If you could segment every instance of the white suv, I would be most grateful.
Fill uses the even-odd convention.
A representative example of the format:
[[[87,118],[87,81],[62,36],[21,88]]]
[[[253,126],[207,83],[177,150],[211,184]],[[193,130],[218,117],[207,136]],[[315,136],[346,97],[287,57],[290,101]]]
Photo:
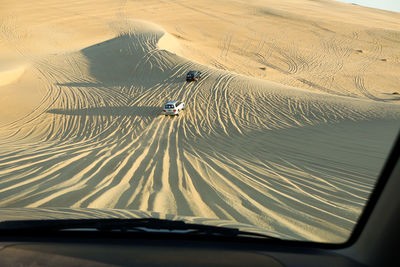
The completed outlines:
[[[175,115],[179,116],[179,112],[185,108],[185,103],[182,101],[170,101],[165,104],[164,107],[162,114],[166,115],[164,116],[171,115]]]

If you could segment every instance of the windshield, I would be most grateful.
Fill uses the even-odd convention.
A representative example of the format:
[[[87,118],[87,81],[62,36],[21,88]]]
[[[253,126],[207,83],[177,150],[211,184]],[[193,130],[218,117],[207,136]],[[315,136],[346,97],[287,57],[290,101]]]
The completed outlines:
[[[93,0],[65,2],[60,0],[24,1],[3,0],[0,19],[0,220],[95,218],[135,215],[149,217],[192,218],[190,222],[217,225],[246,225],[254,231],[264,232],[284,239],[333,243],[345,242],[351,234],[373,190],[400,127],[400,13],[334,1],[282,0],[277,1],[217,0],[198,0],[195,7],[184,0],[164,1],[131,1]],[[176,108],[167,103],[174,100],[184,103],[173,115],[162,110]],[[201,78],[188,83],[184,77],[194,77],[190,70],[201,71]]]

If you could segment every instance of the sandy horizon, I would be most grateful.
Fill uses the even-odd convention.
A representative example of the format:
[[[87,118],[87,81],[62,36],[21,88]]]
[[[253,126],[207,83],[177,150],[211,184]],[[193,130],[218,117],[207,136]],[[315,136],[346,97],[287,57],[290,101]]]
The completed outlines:
[[[349,236],[374,185],[399,129],[400,115],[400,14],[331,1],[284,0],[280,1],[196,1],[196,5],[189,1],[74,1],[44,0],[38,3],[6,1],[6,7],[0,10],[0,208],[58,208],[128,209],[227,220],[254,225],[290,238],[326,242],[342,242]],[[188,108],[178,117],[161,116],[162,105],[169,100],[184,100]],[[200,70],[204,75],[199,82],[186,83],[185,74],[192,69]]]

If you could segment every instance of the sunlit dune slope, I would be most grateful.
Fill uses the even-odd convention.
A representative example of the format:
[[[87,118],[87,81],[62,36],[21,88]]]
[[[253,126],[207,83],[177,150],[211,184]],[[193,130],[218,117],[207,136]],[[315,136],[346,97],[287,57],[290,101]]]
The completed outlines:
[[[153,21],[164,26],[167,31],[178,38],[185,50],[186,57],[208,65],[246,75],[314,91],[321,91],[337,95],[355,96],[379,101],[393,101],[399,104],[399,97],[394,92],[399,93],[400,53],[400,13],[372,9],[328,0],[324,1],[298,0],[223,0],[217,1],[205,0],[195,4],[190,1],[151,1],[131,1],[126,4],[127,15],[131,11],[136,17]]]
[[[70,25],[83,27],[74,36],[93,30],[86,38],[75,41],[71,38],[71,44],[53,42],[49,53],[36,48],[43,33],[24,36],[28,45],[9,37],[7,47],[14,41],[22,56],[29,62],[21,77],[0,88],[6,88],[11,95],[10,86],[36,91],[39,98],[31,98],[32,109],[25,105],[24,112],[12,119],[5,118],[0,129],[0,207],[50,208],[54,207],[129,209],[230,220],[259,226],[284,237],[320,241],[343,241],[351,231],[373,187],[399,126],[400,106],[392,99],[368,98],[344,91],[322,90],[291,87],[298,84],[258,75],[244,62],[238,61],[239,69],[221,68],[210,63],[210,58],[222,62],[213,50],[199,44],[197,52],[190,53],[198,43],[186,41],[172,31],[166,32],[176,22],[164,8],[174,4],[185,5],[185,1],[171,1],[159,4],[165,15],[143,20],[141,8],[133,12],[135,3],[128,2],[121,4],[99,2],[97,12],[91,13],[85,3],[46,1],[38,9],[48,10],[56,7],[65,12],[63,23],[55,22],[58,29]],[[184,100],[188,108],[178,117],[161,117],[162,106],[167,100]],[[55,35],[50,22],[47,29],[39,17],[32,16],[32,20],[57,40],[61,40],[70,33]],[[185,74],[192,69],[202,70],[203,77],[199,82],[185,83]],[[285,79],[302,79],[310,74],[304,69],[301,75],[286,73]],[[209,35],[197,35],[200,40],[217,40],[210,25]],[[240,12],[241,2],[235,3],[230,11]],[[320,62],[336,64],[329,55]],[[252,56],[243,54],[240,59],[253,60]],[[229,23],[229,13],[220,15]],[[275,47],[286,48],[276,41]],[[151,8],[153,1],[142,7]],[[309,83],[319,83],[317,78]],[[233,52],[232,59],[239,55]]]

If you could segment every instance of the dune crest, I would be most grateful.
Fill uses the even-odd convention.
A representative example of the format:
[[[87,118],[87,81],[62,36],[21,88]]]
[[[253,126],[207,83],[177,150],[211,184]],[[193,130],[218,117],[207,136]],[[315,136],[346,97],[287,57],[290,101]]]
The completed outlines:
[[[16,81],[22,76],[25,71],[27,67],[26,63],[25,65],[23,65],[17,66],[12,69],[6,70],[1,70],[0,68],[0,87],[11,83]]]
[[[170,34],[166,32],[165,32],[163,36],[159,39],[158,43],[158,47],[159,49],[168,51],[177,55],[182,56],[182,49],[179,42],[175,37]]]

